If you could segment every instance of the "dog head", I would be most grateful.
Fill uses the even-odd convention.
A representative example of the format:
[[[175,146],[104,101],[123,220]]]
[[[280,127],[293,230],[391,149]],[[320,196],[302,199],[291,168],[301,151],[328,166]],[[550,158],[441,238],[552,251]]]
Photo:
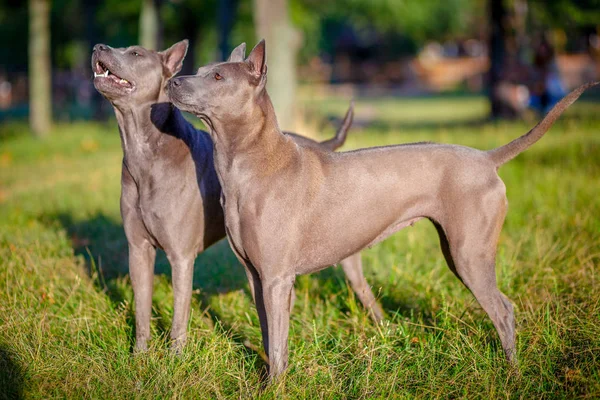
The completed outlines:
[[[179,72],[188,48],[188,41],[184,40],[175,44],[168,49],[160,52],[146,49],[140,46],[133,46],[125,48],[115,48],[102,44],[94,45],[91,63],[94,74],[94,87],[113,104],[140,104],[158,100],[167,80]]]
[[[205,120],[210,121],[215,118],[223,121],[235,121],[252,111],[252,107],[265,92],[267,73],[265,43],[262,39],[244,61],[245,43],[235,48],[227,62],[212,64],[199,68],[196,75],[173,78],[167,83],[167,92],[172,103],[182,110],[187,111]]]

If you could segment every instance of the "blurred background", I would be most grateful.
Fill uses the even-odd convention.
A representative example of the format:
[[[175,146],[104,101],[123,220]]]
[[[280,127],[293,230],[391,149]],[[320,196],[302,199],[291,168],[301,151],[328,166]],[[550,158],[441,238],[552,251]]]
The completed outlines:
[[[600,71],[600,0],[423,0],[419,1],[397,0],[133,0],[0,0],[0,121],[28,119],[33,133],[41,137],[50,132],[52,121],[103,120],[112,117],[112,109],[93,89],[89,59],[93,44],[101,42],[117,48],[137,44],[154,49],[163,49],[184,38],[191,40],[182,74],[192,74],[199,65],[226,59],[231,49],[244,40],[249,51],[259,38],[267,39],[270,91],[282,128],[301,129],[315,105],[313,99],[328,95],[350,97],[422,96],[443,93],[480,95],[486,98],[485,118],[519,118],[530,112],[543,112],[568,91],[580,83],[597,78]]]

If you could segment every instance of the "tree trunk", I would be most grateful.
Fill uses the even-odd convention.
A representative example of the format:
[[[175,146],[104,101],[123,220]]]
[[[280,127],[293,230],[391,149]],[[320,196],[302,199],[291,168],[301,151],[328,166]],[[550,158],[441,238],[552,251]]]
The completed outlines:
[[[293,129],[295,124],[295,97],[297,84],[296,69],[296,57],[300,42],[299,35],[291,24],[288,12],[288,0],[254,0],[254,14],[256,31],[259,39],[264,38],[266,42],[268,73],[268,90],[274,106],[280,127],[284,129]]]
[[[142,7],[140,15],[139,36],[139,44],[143,47],[154,50],[158,50],[162,48],[162,25],[159,17],[160,1],[158,0],[142,0]]]
[[[187,38],[189,42],[187,53],[181,70],[180,75],[194,75],[200,65],[196,65],[196,47],[197,49],[200,30],[199,25],[195,20],[193,16],[194,15],[192,11],[184,7],[180,8],[186,16],[182,17],[180,22],[182,26],[182,30],[185,38]]]
[[[97,11],[99,0],[87,0],[83,3],[85,23],[85,37],[87,44],[87,60],[91,59],[91,53],[94,45],[100,42],[95,16]],[[99,120],[106,121],[109,115],[108,111],[112,112],[112,108],[104,100],[101,94],[96,90],[91,90],[91,95],[90,104],[93,120]],[[89,69],[89,62],[87,66]]]
[[[30,103],[29,118],[31,128],[35,136],[40,137],[46,136],[50,132],[52,121],[51,76],[50,39],[50,28],[49,24],[50,18],[50,5],[48,0],[29,0],[29,93]]]
[[[223,61],[227,60],[232,49],[230,41],[230,36],[235,20],[238,0],[220,0],[219,5],[218,12],[219,28],[218,26],[219,36],[219,52],[220,60]]]
[[[491,31],[489,42],[490,69],[489,74],[489,88],[488,93],[491,109],[491,117],[495,119],[502,116],[502,103],[499,97],[498,85],[500,84],[502,70],[504,63],[506,49],[505,42],[505,31],[504,22],[505,24],[506,11],[503,0],[489,0],[488,6],[489,10]]]

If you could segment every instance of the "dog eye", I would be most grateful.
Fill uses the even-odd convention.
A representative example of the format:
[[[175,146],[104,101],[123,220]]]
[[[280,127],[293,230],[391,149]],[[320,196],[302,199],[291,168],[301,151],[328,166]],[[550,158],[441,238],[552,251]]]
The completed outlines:
[[[219,73],[215,73],[215,77],[214,75],[215,80],[221,80],[222,78],[222,77]]]
[[[140,56],[140,54],[136,51],[132,51],[131,54],[137,57],[138,56]]]

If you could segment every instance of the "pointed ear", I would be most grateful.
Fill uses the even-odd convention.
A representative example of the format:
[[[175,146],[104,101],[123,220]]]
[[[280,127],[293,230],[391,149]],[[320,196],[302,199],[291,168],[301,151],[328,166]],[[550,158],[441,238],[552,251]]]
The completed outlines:
[[[246,48],[246,43],[242,43],[234,49],[233,50],[227,62],[243,62],[245,58]]]
[[[185,39],[173,45],[168,49],[158,53],[161,57],[163,61],[163,64],[170,77],[175,75],[181,70],[185,56],[187,52],[189,40]]]
[[[253,49],[246,60],[246,62],[250,65],[251,69],[255,75],[259,76],[266,75],[267,70],[266,59],[265,41],[263,38]]]

